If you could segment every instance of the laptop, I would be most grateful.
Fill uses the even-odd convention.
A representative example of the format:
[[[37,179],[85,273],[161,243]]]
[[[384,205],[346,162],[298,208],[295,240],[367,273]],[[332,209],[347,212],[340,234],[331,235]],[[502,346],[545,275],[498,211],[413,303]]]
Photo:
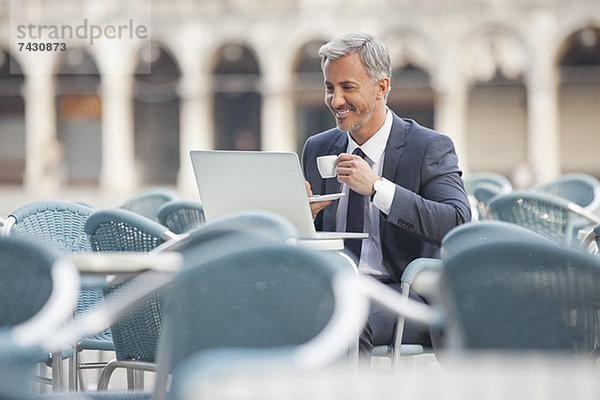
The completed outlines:
[[[317,232],[314,226],[304,184],[304,179],[297,154],[292,152],[234,151],[211,151],[195,150],[190,152],[194,172],[206,220],[211,221],[231,213],[246,210],[265,210],[281,215],[292,223],[298,232],[300,238],[311,239],[327,239],[368,238],[368,233],[338,232]]]

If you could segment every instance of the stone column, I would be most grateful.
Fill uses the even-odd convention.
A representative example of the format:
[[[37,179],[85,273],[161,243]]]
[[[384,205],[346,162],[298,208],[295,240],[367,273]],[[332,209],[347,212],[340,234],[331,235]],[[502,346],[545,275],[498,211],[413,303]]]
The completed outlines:
[[[133,92],[134,78],[124,65],[120,68],[115,68],[102,75],[101,87],[102,95],[102,160],[101,183],[102,189],[114,193],[128,193],[135,189],[137,182],[135,168]],[[118,63],[120,58],[110,57]]]
[[[559,111],[558,100],[558,87],[559,83],[557,67],[553,58],[554,53],[551,48],[552,40],[548,40],[548,36],[554,31],[555,26],[549,16],[542,14],[533,19],[532,28],[533,35],[531,49],[532,53],[527,74],[528,139],[527,144],[528,161],[533,170],[536,183],[549,181],[559,176],[561,172],[560,157],[560,143],[558,115]]]
[[[24,185],[27,190],[52,193],[59,189],[60,181],[60,165],[64,158],[64,151],[56,136],[56,116],[54,75],[48,69],[39,69],[26,74],[24,89],[26,140],[26,165],[24,181]]]
[[[178,188],[183,196],[192,198],[198,194],[193,171],[189,154],[190,150],[209,150],[214,148],[214,138],[213,107],[212,94],[208,87],[210,77],[191,71],[183,74],[179,85],[180,107],[180,166],[178,178]]]
[[[467,82],[463,75],[461,74],[457,64],[449,57],[443,57],[441,65],[438,74],[433,80],[433,88],[435,92],[434,109],[434,128],[439,132],[447,135],[451,137],[454,143],[457,154],[459,158],[459,167],[467,174],[469,170],[469,162],[466,139],[466,131],[468,88]]]
[[[294,106],[292,89],[292,78],[290,70],[285,68],[286,64],[280,60],[269,64],[269,68],[265,70],[261,80],[262,95],[261,118],[261,149],[267,151],[296,151],[296,130],[294,124]]]

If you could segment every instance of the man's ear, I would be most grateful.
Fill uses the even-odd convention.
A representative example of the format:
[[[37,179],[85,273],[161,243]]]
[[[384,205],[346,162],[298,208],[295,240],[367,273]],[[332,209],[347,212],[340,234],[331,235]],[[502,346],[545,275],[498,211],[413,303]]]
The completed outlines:
[[[390,79],[388,78],[381,78],[377,83],[377,98],[378,100],[383,99],[387,96],[388,93],[391,89],[390,83]]]

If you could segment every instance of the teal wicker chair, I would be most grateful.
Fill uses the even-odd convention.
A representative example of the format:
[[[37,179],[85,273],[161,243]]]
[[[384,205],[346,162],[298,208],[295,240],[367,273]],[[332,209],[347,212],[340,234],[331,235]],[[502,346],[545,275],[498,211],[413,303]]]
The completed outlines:
[[[167,369],[158,375],[157,382],[162,389],[167,372],[174,370],[195,353],[218,348],[245,348],[264,349],[291,346],[299,351],[298,360],[306,368],[324,365],[344,357],[357,336],[368,309],[366,300],[348,308],[337,308],[340,291],[351,290],[351,285],[336,280],[344,278],[352,281],[356,277],[349,270],[339,267],[332,259],[312,251],[271,241],[241,232],[213,240],[209,249],[191,249],[184,268],[165,295],[167,301],[164,336],[161,345],[161,354],[168,362],[162,365]],[[357,296],[350,294],[348,299],[362,300]],[[177,376],[173,376],[173,386],[177,388]],[[156,399],[163,398],[163,394],[157,391]]]
[[[17,389],[33,388],[30,384],[33,380],[36,362],[46,362],[49,358],[48,352],[36,347],[40,340],[64,323],[68,319],[72,318],[79,287],[79,275],[74,265],[54,251],[27,239],[7,237],[0,237],[0,357],[3,361],[0,365],[0,381],[4,382],[1,386],[0,393],[14,386]],[[52,382],[55,390],[62,390],[62,382],[59,376],[61,359],[60,354],[65,348],[54,349]],[[20,368],[6,361],[14,356]],[[4,345],[12,347],[5,349]]]
[[[132,390],[143,386],[143,375],[134,373],[134,371],[155,370],[155,364],[156,349],[162,325],[162,310],[159,292],[144,302],[132,308],[122,319],[111,326],[111,331],[117,360],[109,362],[103,371],[100,380],[103,384],[99,386],[99,390],[106,390],[111,375],[116,368],[127,368],[129,386]],[[148,252],[163,243],[177,236],[162,225],[134,212],[121,209],[103,209],[93,213],[86,222],[84,229],[89,238],[92,250],[100,252]],[[108,286],[103,290],[106,297],[120,286]]]
[[[472,195],[475,188],[482,184],[488,184],[494,186],[498,189],[498,193],[507,193],[513,191],[512,185],[508,179],[502,175],[497,173],[491,172],[478,172],[467,175],[464,179],[466,192]]]
[[[95,210],[79,203],[55,200],[53,201],[41,201],[28,204],[21,207],[12,212],[3,228],[3,235],[14,237],[28,238],[55,250],[61,254],[68,254],[91,251],[91,247],[84,231],[84,226],[88,218]],[[79,354],[82,350],[113,351],[114,348],[111,335],[109,330],[105,330],[82,339],[77,345],[77,351],[71,367],[69,379],[71,389],[76,390],[78,371],[82,366],[89,367],[78,362]],[[102,293],[100,289],[92,288],[82,288],[75,312],[77,314],[82,312],[102,301]]]
[[[600,223],[600,218],[584,210],[580,207],[559,197],[541,192],[514,192],[494,197],[489,204],[489,218],[517,224],[545,236],[558,243],[568,246],[578,247],[577,232],[585,227]]]
[[[486,182],[482,182],[477,185],[473,188],[471,197],[475,200],[475,205],[477,209],[478,220],[484,220],[488,218],[488,205],[492,198],[497,195],[502,194],[501,188],[496,185]]]
[[[205,218],[202,205],[201,203],[196,201],[172,200],[162,205],[157,211],[157,218],[158,222],[167,227],[173,232],[179,234],[184,233],[201,225],[205,222]]]
[[[600,205],[600,182],[594,177],[590,175],[581,173],[571,173],[563,175],[551,182],[537,186],[533,190],[552,194],[561,197],[578,205],[587,211],[594,212]]]
[[[494,196],[511,192],[513,190],[512,185],[507,178],[500,174],[492,172],[477,172],[464,177],[465,187],[471,203],[472,213],[472,220],[479,220],[487,218],[487,206],[489,202]]]
[[[178,199],[177,193],[165,188],[154,188],[139,193],[125,201],[120,207],[120,208],[131,211],[150,219],[156,222],[158,209],[164,204],[170,201]]]
[[[63,254],[85,251],[89,251],[90,247],[83,229],[85,222],[94,209],[77,203],[62,201],[40,201],[25,205],[13,211],[8,217],[3,229],[3,236],[15,236],[33,239]]]
[[[447,321],[451,322],[448,330],[450,347],[477,349],[549,350],[564,351],[590,356],[597,353],[600,339],[600,260],[575,250],[542,241],[517,241],[501,241],[486,243],[466,248],[444,261],[444,272],[442,280],[443,293],[447,294]]]

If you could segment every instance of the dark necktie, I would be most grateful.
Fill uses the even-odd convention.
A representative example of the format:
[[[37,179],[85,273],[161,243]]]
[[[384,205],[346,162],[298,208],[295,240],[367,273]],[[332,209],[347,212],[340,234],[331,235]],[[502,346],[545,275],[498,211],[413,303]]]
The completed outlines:
[[[348,204],[346,216],[346,232],[363,232],[364,222],[364,212],[365,196],[358,193],[349,188]],[[350,251],[360,260],[361,249],[362,243],[362,239],[345,239],[345,247]],[[359,148],[358,148],[352,153],[359,156],[364,159],[365,155],[363,151]]]

